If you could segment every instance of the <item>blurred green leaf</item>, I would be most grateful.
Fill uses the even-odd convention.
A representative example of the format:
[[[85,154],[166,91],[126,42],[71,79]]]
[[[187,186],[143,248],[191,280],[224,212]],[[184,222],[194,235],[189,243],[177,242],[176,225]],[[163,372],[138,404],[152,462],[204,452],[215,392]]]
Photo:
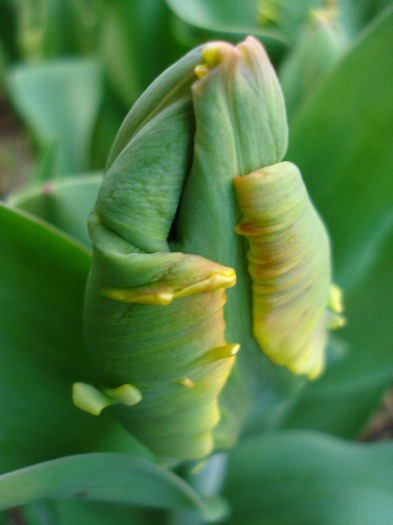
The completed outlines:
[[[35,135],[42,148],[47,147],[58,141],[58,159],[60,172],[68,174],[85,171],[89,168],[90,150],[92,135],[102,96],[102,85],[103,79],[101,63],[91,59],[69,59],[33,64],[20,65],[10,70],[6,77],[7,88],[10,99]]]
[[[67,233],[87,246],[91,246],[87,228],[88,216],[93,208],[102,179],[102,175],[96,174],[94,175],[85,175],[48,183],[35,188],[22,191],[11,196],[8,200],[10,205],[28,212],[35,216],[40,218]]]
[[[234,450],[230,456],[227,483],[223,493],[230,499],[233,512],[226,524],[263,525],[341,525],[347,524],[366,525],[390,525],[393,513],[393,478],[391,470],[393,459],[393,443],[368,444],[350,443],[312,432],[289,432],[271,434],[249,440]]]
[[[53,55],[61,51],[64,32],[60,30],[60,21],[66,13],[65,7],[68,2],[62,2],[58,0],[42,0],[38,2],[33,0],[16,0],[14,3],[15,12],[17,16],[17,40],[20,53],[24,60],[34,60],[39,59]]]
[[[309,384],[290,408],[284,420],[284,426],[318,429],[346,437],[353,437],[359,433],[393,377],[392,347],[393,289],[392,267],[393,197],[392,173],[393,169],[393,63],[390,58],[393,41],[393,11],[391,10],[372,27],[342,61],[294,123],[291,132],[289,158],[301,168],[311,194],[331,233],[337,279],[344,289],[348,326],[338,334],[348,348],[348,354],[343,360],[332,365],[318,382]]]
[[[90,450],[118,450],[151,457],[150,453],[134,438],[108,417],[95,418],[84,413],[73,406],[71,399],[71,388],[74,381],[91,379],[82,342],[82,308],[85,282],[91,259],[88,250],[44,224],[16,211],[0,205],[0,254],[1,260],[0,283],[0,352],[1,358],[0,381],[0,397],[2,404],[0,415],[0,473],[62,455],[83,452]]]
[[[344,11],[344,15],[348,24],[351,24],[354,29],[357,30],[366,25],[374,18],[385,9],[389,7],[393,3],[392,0],[338,0],[339,9]]]
[[[263,29],[258,23],[258,2],[255,0],[247,0],[240,2],[237,0],[228,0],[224,2],[221,0],[191,0],[186,4],[178,0],[166,0],[173,12],[180,18],[191,25],[215,31],[232,32],[241,34],[254,31],[258,31],[263,34]]]
[[[168,11],[164,0],[118,0],[114,2],[110,0],[102,0],[100,14],[100,51],[105,62],[109,80],[126,105],[130,106],[155,77],[175,60],[174,45],[170,37]]]
[[[269,26],[278,27],[285,37],[291,44],[296,37],[299,30],[310,15],[311,10],[326,8],[328,3],[326,0],[303,0],[295,2],[284,0],[259,0],[258,4],[259,18],[262,25],[269,27]]]
[[[293,45],[280,65],[279,76],[285,99],[289,121],[292,117],[292,113],[297,110],[317,87],[319,83],[329,72],[333,65],[346,50],[348,43],[347,35],[338,16],[338,10],[313,10],[295,37]]]
[[[0,46],[4,55],[4,59],[9,60],[15,59],[17,55],[17,50],[15,34],[16,32],[16,26],[15,5],[8,0],[0,0]]]
[[[97,23],[96,11],[91,0],[4,0],[11,5],[16,19],[17,28],[16,39],[19,53],[23,61],[40,60],[62,56],[84,53],[91,51],[95,37],[95,31]]]
[[[286,46],[286,41],[283,35],[276,28],[263,27],[258,20],[258,0],[244,0],[240,2],[236,0],[189,0],[186,4],[180,0],[166,0],[168,5],[176,16],[174,20],[173,29],[175,36],[188,48],[198,45],[209,39],[224,39],[237,43],[247,35],[251,34],[261,39],[268,51],[271,57],[276,58],[281,54]]]
[[[393,41],[393,9],[380,18],[342,60],[299,115],[291,127],[288,157],[300,167],[311,195],[327,224],[331,234],[335,259],[336,278],[340,284],[352,286],[370,260],[372,242],[379,242],[379,234],[392,216],[393,185],[391,181],[393,166],[393,85],[391,81],[393,74],[393,62],[390,57]]]
[[[159,522],[159,512],[124,504],[114,504],[102,502],[90,501],[60,500],[52,500],[53,521],[53,525],[68,525],[72,524],[83,525],[111,525],[116,524],[139,525],[157,525]]]
[[[91,168],[94,170],[102,170],[106,165],[113,142],[120,127],[127,111],[123,104],[116,95],[115,91],[106,86],[103,103],[100,109],[93,136],[92,145]]]
[[[196,511],[207,520],[215,518],[208,504],[183,480],[171,472],[144,459],[124,454],[106,453],[71,456],[50,461],[5,474],[0,477],[0,510],[25,504],[41,498],[52,498],[94,500],[106,502],[131,503],[155,508],[170,509],[186,509]]]

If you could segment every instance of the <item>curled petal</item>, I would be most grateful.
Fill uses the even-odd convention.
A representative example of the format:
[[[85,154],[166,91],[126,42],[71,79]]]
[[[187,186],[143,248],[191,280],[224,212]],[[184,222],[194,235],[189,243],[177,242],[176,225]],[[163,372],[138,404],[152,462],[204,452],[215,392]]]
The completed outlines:
[[[283,162],[256,171],[248,175],[233,179],[244,218],[236,228],[236,233],[247,236],[251,245],[248,255],[253,294],[253,326],[254,334],[264,352],[276,363],[288,367],[294,374],[305,374],[312,380],[320,375],[324,367],[328,315],[327,310],[331,296],[331,275],[329,239],[323,223],[312,205],[298,169],[291,163]],[[332,294],[337,298],[337,292]]]

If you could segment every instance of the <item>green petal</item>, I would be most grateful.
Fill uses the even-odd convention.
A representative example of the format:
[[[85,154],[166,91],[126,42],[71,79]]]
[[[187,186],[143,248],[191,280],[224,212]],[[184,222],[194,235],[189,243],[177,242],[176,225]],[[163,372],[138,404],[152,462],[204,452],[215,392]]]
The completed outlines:
[[[310,380],[318,377],[324,370],[327,322],[326,309],[328,305],[331,273],[329,240],[325,228],[311,203],[299,171],[294,164],[283,162],[234,179],[241,209],[244,217],[236,229],[237,233],[248,236],[251,248],[248,253],[249,269],[253,282],[253,318],[254,334],[264,352],[277,364],[284,365],[296,374],[306,374]]]

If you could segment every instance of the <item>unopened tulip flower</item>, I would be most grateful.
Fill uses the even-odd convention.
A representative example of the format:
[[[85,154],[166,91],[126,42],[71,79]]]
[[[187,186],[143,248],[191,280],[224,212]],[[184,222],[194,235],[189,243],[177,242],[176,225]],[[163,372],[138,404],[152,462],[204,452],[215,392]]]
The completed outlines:
[[[96,379],[96,385],[74,384],[74,404],[96,415],[108,405],[124,426],[161,457],[200,458],[232,442],[237,414],[247,388],[263,382],[258,372],[264,367],[314,379],[322,373],[325,361],[326,331],[340,305],[338,289],[331,287],[329,240],[323,225],[308,196],[297,167],[283,160],[287,145],[287,124],[283,97],[276,75],[260,42],[250,37],[236,46],[223,42],[213,42],[194,50],[162,74],[139,99],[126,118],[114,143],[107,170],[89,224],[94,249],[93,262],[87,287],[85,310],[85,341]]]

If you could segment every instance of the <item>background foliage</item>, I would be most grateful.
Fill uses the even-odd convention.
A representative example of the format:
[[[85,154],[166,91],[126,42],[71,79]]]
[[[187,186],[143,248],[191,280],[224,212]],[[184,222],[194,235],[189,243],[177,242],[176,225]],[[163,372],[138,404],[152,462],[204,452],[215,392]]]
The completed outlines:
[[[389,524],[393,514],[392,443],[355,443],[392,381],[393,257],[393,79],[393,12],[390,0],[287,1],[283,0],[166,0],[0,0],[0,68],[2,95],[15,110],[26,133],[31,139],[33,163],[22,188],[19,180],[11,181],[0,208],[0,332],[0,400],[0,524],[144,523],[202,523],[210,521],[251,524]],[[81,333],[83,292],[91,257],[85,222],[95,199],[113,137],[130,106],[158,73],[192,47],[212,38],[236,41],[251,33],[263,41],[279,74],[288,105],[290,128],[288,159],[300,166],[312,198],[331,232],[336,282],[345,290],[347,326],[330,341],[330,364],[324,376],[290,397],[263,398],[255,406],[238,445],[226,455],[219,455],[195,472],[190,465],[160,466],[150,451],[108,417],[94,418],[75,409],[70,401],[70,387],[75,379],[91,381],[84,355]],[[328,29],[309,13],[311,9],[331,8],[333,20]],[[1,153],[0,170],[14,161]]]

